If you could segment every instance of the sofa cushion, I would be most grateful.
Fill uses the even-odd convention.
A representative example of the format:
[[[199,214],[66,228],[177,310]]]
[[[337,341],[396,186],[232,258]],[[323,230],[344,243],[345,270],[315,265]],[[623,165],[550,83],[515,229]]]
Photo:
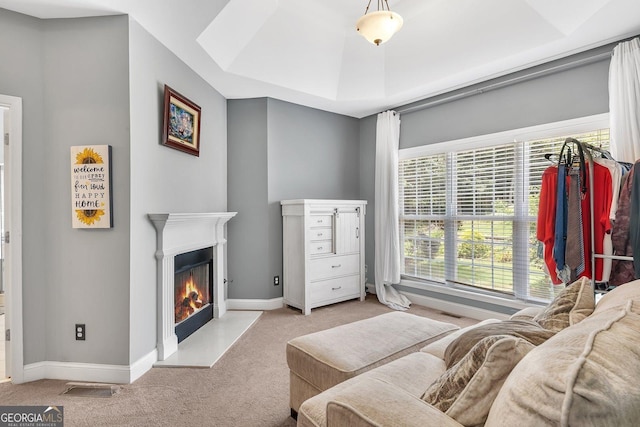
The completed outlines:
[[[439,358],[427,353],[415,352],[395,360],[336,385],[304,401],[299,408],[297,426],[302,427],[310,427],[327,426],[327,406],[330,401],[340,401],[342,397],[361,389],[358,385],[362,382],[373,380],[393,385],[395,389],[399,389],[419,400],[425,389],[432,383],[445,371],[444,362]],[[366,393],[377,394],[376,390],[368,389]]]
[[[534,321],[540,324],[543,328],[557,332],[584,319],[593,312],[595,305],[594,293],[588,278],[584,277],[564,288],[544,310],[533,318]]]
[[[507,335],[523,339],[534,345],[538,345],[544,342],[556,333],[555,332],[544,329],[538,323],[525,320],[505,320],[488,324],[470,329],[462,334],[452,342],[447,348],[444,355],[444,360],[448,369],[460,361],[475,345],[486,337]]]
[[[421,398],[464,425],[478,425],[484,423],[494,399],[508,375],[516,364],[535,346],[524,339],[505,335],[494,335],[482,339],[457,363],[447,371],[427,389]]]
[[[372,378],[366,378],[356,383],[346,392],[329,401],[326,407],[327,419],[327,426],[367,427],[392,426],[415,427],[436,426],[441,427],[461,427],[463,426],[436,408],[402,389],[395,384]],[[307,424],[301,426],[299,422],[297,427],[307,427]]]
[[[640,376],[640,302],[631,300],[624,306],[601,311],[575,325],[560,332],[543,344],[533,349],[514,369],[497,396],[487,419],[486,426],[522,425],[585,426],[637,426],[640,419],[640,389],[635,382]]]

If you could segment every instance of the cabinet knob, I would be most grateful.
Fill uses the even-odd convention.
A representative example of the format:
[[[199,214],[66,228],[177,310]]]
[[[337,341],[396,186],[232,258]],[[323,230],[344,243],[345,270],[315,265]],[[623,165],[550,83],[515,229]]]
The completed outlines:
[[[337,286],[339,287],[332,287],[332,289],[333,291],[338,290],[342,288],[342,286]]]
[[[341,266],[341,264],[337,264],[339,265],[332,265],[332,268],[340,268]]]

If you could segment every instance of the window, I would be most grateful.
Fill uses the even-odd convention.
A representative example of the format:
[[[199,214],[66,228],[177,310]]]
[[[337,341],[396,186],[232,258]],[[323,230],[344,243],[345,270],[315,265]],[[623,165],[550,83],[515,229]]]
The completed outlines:
[[[451,287],[464,286],[504,293],[525,300],[551,300],[557,291],[544,272],[542,244],[536,240],[536,223],[542,172],[553,163],[545,158],[545,153],[558,154],[567,135],[607,150],[609,145],[608,125],[602,116],[550,125],[492,135],[474,139],[401,150],[399,166],[400,223],[403,246],[403,277],[440,283]]]

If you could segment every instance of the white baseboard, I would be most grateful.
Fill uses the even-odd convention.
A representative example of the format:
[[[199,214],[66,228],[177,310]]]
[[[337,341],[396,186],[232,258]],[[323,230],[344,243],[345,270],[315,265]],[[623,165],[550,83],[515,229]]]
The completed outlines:
[[[30,364],[24,366],[24,381],[29,382],[44,379],[54,379],[74,381],[92,382],[118,384],[128,384],[133,382],[149,370],[157,360],[157,349],[154,350],[129,366],[123,365],[113,365],[67,362],[47,361]]]
[[[227,299],[226,302],[228,310],[243,310],[260,311],[273,310],[278,309],[283,307],[284,303],[284,299],[281,297],[266,300],[268,299]]]
[[[28,382],[43,379],[53,379],[77,381],[92,382],[125,384],[130,382],[130,367],[122,365],[108,365],[81,363],[47,361],[26,365],[24,368],[24,381]]]
[[[130,366],[130,371],[129,382],[131,383],[135,381],[152,368],[154,364],[158,361],[158,353],[157,349],[154,349],[146,355],[139,359]]]

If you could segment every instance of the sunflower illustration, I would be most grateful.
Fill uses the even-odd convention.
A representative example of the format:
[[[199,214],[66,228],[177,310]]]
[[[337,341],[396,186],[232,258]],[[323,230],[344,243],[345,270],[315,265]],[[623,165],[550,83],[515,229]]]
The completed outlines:
[[[96,153],[92,148],[85,148],[84,150],[76,155],[76,164],[100,164],[104,163],[103,159],[100,154]]]
[[[95,210],[76,210],[76,214],[78,218],[78,220],[87,225],[92,225],[96,222],[101,220],[101,218],[105,213],[105,211],[101,209]]]

